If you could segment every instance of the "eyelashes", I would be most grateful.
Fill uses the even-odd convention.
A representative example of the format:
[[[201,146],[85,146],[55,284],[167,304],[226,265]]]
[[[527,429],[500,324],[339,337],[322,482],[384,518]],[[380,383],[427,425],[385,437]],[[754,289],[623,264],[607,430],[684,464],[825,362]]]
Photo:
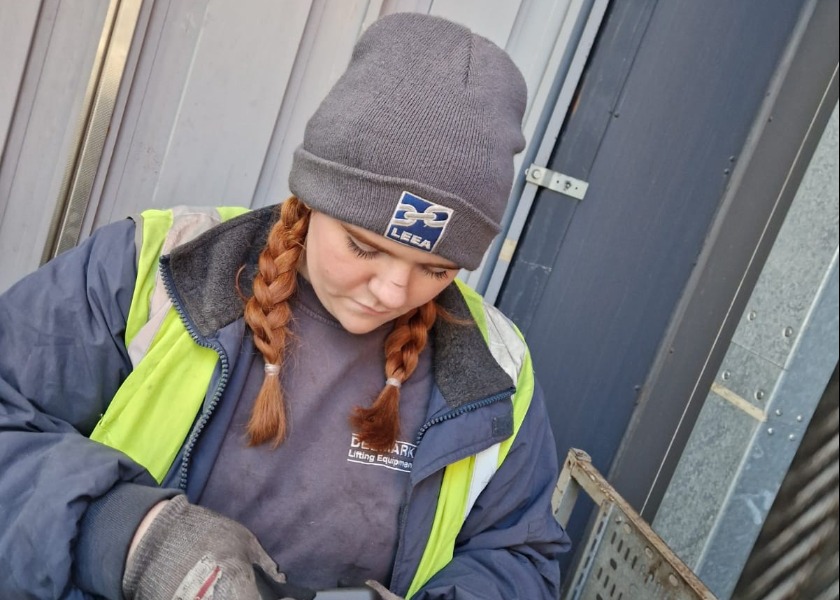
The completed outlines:
[[[359,245],[349,234],[346,238],[347,247],[359,258],[366,260],[370,260],[379,255],[379,251],[375,250],[367,250]],[[435,270],[421,264],[421,269],[425,275],[434,279],[439,280],[447,279],[450,275],[450,270]]]
[[[358,245],[351,236],[346,236],[346,242],[348,247],[354,254],[360,258],[368,260],[373,258],[379,253],[375,250],[366,250]]]

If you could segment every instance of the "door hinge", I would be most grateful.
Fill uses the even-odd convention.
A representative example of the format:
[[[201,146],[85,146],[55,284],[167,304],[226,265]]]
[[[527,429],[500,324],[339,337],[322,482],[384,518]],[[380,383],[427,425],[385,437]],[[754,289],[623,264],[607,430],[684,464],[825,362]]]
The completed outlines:
[[[558,173],[547,168],[532,164],[525,172],[527,182],[550,189],[557,192],[570,196],[579,200],[583,200],[588,187],[588,183],[561,173]]]

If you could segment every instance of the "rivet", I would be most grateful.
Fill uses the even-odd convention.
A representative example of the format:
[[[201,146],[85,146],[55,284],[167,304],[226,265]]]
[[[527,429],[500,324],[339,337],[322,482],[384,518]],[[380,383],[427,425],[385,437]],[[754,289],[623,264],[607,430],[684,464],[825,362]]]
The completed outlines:
[[[572,187],[572,185],[570,181],[566,181],[564,185],[564,188],[568,190],[568,189]]]
[[[730,379],[731,375],[731,373],[729,370],[725,370],[722,374],[722,378],[723,380],[727,380]]]
[[[796,438],[797,437],[793,434],[790,434],[788,437],[788,438],[790,441],[794,441]]]
[[[766,393],[762,390],[760,389],[756,391],[754,395],[757,400],[761,400],[764,398],[765,394]]]
[[[781,416],[783,413],[781,409],[777,409],[776,408],[775,413],[777,416]]]
[[[752,321],[756,319],[757,313],[754,311],[750,311],[747,316],[748,320]]]
[[[783,332],[784,337],[789,338],[793,336],[794,331],[792,327],[786,327]]]
[[[625,534],[630,534],[632,530],[630,525],[628,523],[624,523],[623,528]]]
[[[802,422],[803,420],[803,416],[801,415],[797,415],[796,417],[796,421],[798,422]]]
[[[538,179],[540,179],[542,176],[542,171],[539,169],[534,169],[532,172],[532,174],[533,178]]]
[[[767,431],[768,435],[772,435],[774,434],[774,430],[771,426],[771,428],[768,428]]]
[[[677,577],[672,573],[673,574],[669,574],[668,579],[669,583],[673,586],[676,587],[679,585],[679,581]]]
[[[649,547],[645,547],[644,551],[645,555],[649,558],[651,558],[653,557],[653,553],[651,549]]]

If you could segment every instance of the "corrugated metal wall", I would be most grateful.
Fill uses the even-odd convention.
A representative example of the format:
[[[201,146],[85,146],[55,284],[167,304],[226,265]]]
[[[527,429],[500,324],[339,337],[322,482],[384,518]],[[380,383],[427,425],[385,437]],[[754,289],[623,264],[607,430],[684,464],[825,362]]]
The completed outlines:
[[[78,153],[77,142],[89,116],[85,111],[89,82],[103,50],[114,39],[102,35],[115,11],[131,4],[140,6],[132,43],[112,51],[127,53],[122,83],[112,99],[113,116],[100,133],[101,154],[81,185],[89,190],[78,219],[79,237],[84,238],[96,227],[146,208],[180,204],[265,206],[282,200],[288,195],[287,178],[292,152],[301,140],[306,120],[343,70],[358,35],[379,16],[400,11],[425,12],[458,20],[507,49],[524,73],[530,92],[525,127],[529,140],[538,135],[543,106],[554,104],[558,60],[568,48],[557,46],[574,39],[560,34],[573,28],[591,0],[161,0],[0,0],[0,145],[0,291],[39,264],[51,237],[57,206],[64,202],[62,187]]]

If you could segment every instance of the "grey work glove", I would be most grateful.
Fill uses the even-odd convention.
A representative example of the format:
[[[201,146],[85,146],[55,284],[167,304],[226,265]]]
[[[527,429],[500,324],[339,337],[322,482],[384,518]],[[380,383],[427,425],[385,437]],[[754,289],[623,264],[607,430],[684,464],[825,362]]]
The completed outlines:
[[[384,586],[378,582],[374,580],[367,580],[366,583],[367,585],[378,593],[383,600],[404,600],[403,598],[391,592]]]
[[[122,582],[123,592],[127,600],[260,600],[254,570],[257,566],[269,577],[281,584],[285,583],[285,577],[262,548],[255,536],[242,525],[208,509],[190,504],[184,496],[177,496],[170,501],[153,520],[128,561]]]

